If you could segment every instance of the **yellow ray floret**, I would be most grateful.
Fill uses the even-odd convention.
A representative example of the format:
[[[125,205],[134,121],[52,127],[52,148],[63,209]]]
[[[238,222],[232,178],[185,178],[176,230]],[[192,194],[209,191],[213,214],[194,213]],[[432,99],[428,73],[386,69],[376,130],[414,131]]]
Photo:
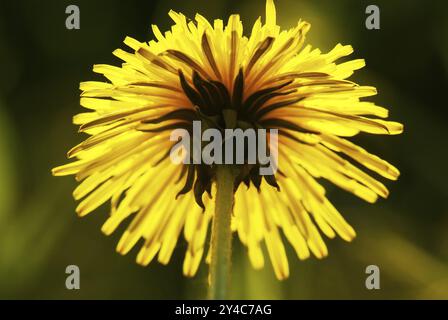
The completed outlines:
[[[290,273],[284,240],[292,246],[299,259],[307,259],[311,254],[321,259],[329,254],[321,233],[330,238],[339,237],[350,242],[357,234],[330,202],[319,180],[324,179],[370,203],[389,195],[387,187],[370,174],[394,180],[400,175],[397,168],[353,143],[348,138],[361,133],[384,135],[400,134],[404,127],[399,123],[387,120],[388,110],[364,99],[378,93],[374,87],[359,85],[347,79],[366,64],[362,59],[338,61],[354,52],[352,46],[339,44],[326,54],[305,44],[305,37],[311,25],[301,20],[290,30],[281,30],[276,21],[276,10],[272,0],[267,0],[265,24],[258,18],[246,37],[239,15],[231,15],[227,22],[215,20],[211,23],[198,13],[192,21],[177,11],[168,12],[174,23],[170,30],[163,33],[153,24],[154,41],[141,42],[129,37],[123,41],[131,51],[115,50],[113,54],[123,61],[120,67],[97,64],[92,70],[104,76],[108,82],[89,81],[81,83],[81,105],[88,110],[75,116],[73,121],[88,138],[70,150],[68,156],[76,161],[53,169],[53,175],[74,175],[80,183],[73,193],[74,198],[81,201],[75,211],[83,217],[110,200],[110,213],[101,230],[109,236],[126,218],[133,217],[117,246],[118,253],[126,254],[141,240],[142,245],[137,255],[137,263],[147,266],[154,258],[164,265],[169,262],[179,238],[183,237],[187,243],[183,271],[186,276],[194,276],[208,250],[208,231],[214,212],[215,183],[212,177],[204,177],[204,168],[172,163],[168,155],[173,145],[169,138],[172,129],[190,127],[193,118],[216,112],[219,116],[231,104],[238,112],[238,120],[268,129],[278,129],[278,171],[275,176],[277,187],[256,176],[250,176],[236,188],[231,227],[248,251],[248,256],[255,269],[263,268],[267,252],[277,279],[286,279]],[[364,167],[372,172],[365,172],[356,165]]]

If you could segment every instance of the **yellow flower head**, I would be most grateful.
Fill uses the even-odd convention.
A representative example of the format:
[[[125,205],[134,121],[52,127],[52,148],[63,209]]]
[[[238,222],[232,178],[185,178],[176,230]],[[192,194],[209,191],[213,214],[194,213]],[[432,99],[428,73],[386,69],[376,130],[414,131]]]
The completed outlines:
[[[109,82],[81,82],[81,105],[90,111],[75,116],[73,122],[90,137],[69,151],[67,156],[77,161],[53,169],[54,176],[74,174],[80,183],[73,193],[76,200],[83,199],[76,210],[82,217],[110,199],[111,211],[101,230],[109,236],[128,216],[133,218],[117,245],[117,252],[125,254],[143,237],[144,242],[137,256],[137,263],[147,266],[156,255],[159,263],[168,264],[181,232],[188,244],[183,267],[185,276],[194,276],[205,251],[209,223],[213,219],[216,171],[212,164],[173,164],[168,155],[175,142],[170,141],[170,133],[177,128],[191,130],[193,119],[220,129],[231,127],[278,129],[278,170],[274,176],[260,176],[256,165],[243,164],[237,168],[231,228],[247,248],[251,264],[258,269],[264,266],[263,243],[265,244],[277,278],[284,279],[290,274],[282,238],[284,236],[295,250],[299,259],[307,259],[311,253],[320,259],[328,254],[320,233],[332,238],[337,234],[348,242],[356,236],[353,229],[326,198],[324,189],[316,179],[323,178],[371,203],[389,194],[385,186],[353,164],[354,161],[388,179],[397,180],[399,170],[346,139],[361,132],[376,134],[400,134],[403,128],[401,124],[380,119],[388,116],[387,109],[360,99],[377,94],[374,87],[358,85],[346,79],[365,65],[362,58],[341,63],[335,61],[352,53],[352,46],[338,44],[327,54],[303,44],[310,25],[302,20],[290,30],[281,31],[276,22],[275,8],[272,0],[267,0],[265,24],[259,19],[254,23],[249,37],[243,35],[243,26],[238,15],[230,15],[227,24],[218,19],[211,24],[198,13],[193,21],[172,10],[169,14],[175,24],[163,35],[156,26],[152,26],[156,40],[145,43],[128,37],[123,41],[132,51],[115,50],[114,54],[125,62],[121,66],[95,65],[93,71],[104,75]]]

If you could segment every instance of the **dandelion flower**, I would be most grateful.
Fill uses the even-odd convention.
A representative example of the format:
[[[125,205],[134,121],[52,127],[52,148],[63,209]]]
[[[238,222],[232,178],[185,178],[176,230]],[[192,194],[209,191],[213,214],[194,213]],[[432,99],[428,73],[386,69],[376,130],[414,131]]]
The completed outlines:
[[[79,216],[84,216],[110,200],[110,214],[101,229],[108,236],[122,223],[132,217],[117,246],[117,251],[124,255],[143,238],[137,257],[138,264],[147,265],[156,257],[161,264],[168,264],[179,238],[183,236],[188,244],[183,265],[183,273],[187,276],[195,275],[202,259],[208,253],[208,231],[218,206],[227,206],[230,231],[236,233],[247,249],[249,258],[254,268],[259,269],[265,265],[265,249],[278,279],[288,278],[289,270],[283,238],[293,247],[299,259],[305,259],[312,255],[322,259],[328,252],[321,234],[333,239],[337,235],[349,242],[355,237],[355,232],[326,197],[325,190],[319,181],[324,179],[370,203],[389,195],[386,186],[358,167],[364,167],[388,179],[396,180],[400,172],[392,165],[351,142],[349,138],[361,133],[394,135],[403,132],[402,124],[384,120],[388,115],[388,110],[362,99],[377,94],[375,87],[359,85],[347,79],[365,64],[363,59],[336,62],[352,53],[352,46],[337,44],[328,54],[305,44],[305,36],[311,26],[300,20],[295,27],[282,32],[277,24],[273,0],[266,0],[266,20],[257,19],[247,37],[238,14],[231,15],[226,24],[221,20],[214,20],[213,25],[198,13],[193,20],[173,11],[168,12],[174,23],[170,31],[163,33],[153,24],[154,40],[144,43],[128,37],[123,41],[131,50],[116,50],[113,54],[124,61],[121,67],[100,64],[93,67],[94,72],[104,75],[108,82],[89,81],[81,83],[81,105],[90,111],[74,116],[73,121],[88,138],[68,152],[68,157],[77,160],[52,170],[54,175],[74,175],[80,183],[73,193],[74,198],[81,201],[76,210]],[[240,165],[230,179],[231,197],[215,202],[219,170],[216,165],[194,164],[174,164],[168,155],[175,142],[170,140],[171,130],[179,128],[191,130],[193,119],[220,129],[232,126],[238,128],[274,128],[278,130],[278,170],[274,176],[260,176],[256,165]]]

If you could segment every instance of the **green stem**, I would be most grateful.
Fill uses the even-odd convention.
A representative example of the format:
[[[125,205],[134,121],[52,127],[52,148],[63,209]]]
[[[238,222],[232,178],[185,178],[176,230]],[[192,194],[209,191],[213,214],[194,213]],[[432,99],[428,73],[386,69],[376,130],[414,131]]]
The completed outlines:
[[[211,246],[210,281],[209,298],[216,300],[229,299],[228,295],[230,282],[231,256],[232,233],[230,225],[234,194],[233,185],[234,187],[234,178],[230,166],[218,165],[216,175],[217,192],[215,202],[215,212],[212,225]]]

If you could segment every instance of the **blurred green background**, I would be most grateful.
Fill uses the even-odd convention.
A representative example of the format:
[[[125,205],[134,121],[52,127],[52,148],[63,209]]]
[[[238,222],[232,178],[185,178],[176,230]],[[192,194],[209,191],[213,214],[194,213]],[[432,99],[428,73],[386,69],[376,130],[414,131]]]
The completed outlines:
[[[164,267],[154,261],[147,269],[134,264],[136,249],[123,258],[114,251],[124,226],[108,239],[99,230],[107,215],[108,205],[82,219],[77,218],[71,192],[76,184],[73,177],[53,178],[49,169],[66,162],[65,152],[84,138],[71,123],[72,116],[82,110],[79,104],[79,81],[102,79],[90,71],[94,63],[120,64],[111,53],[115,48],[124,47],[122,41],[127,34],[142,41],[151,39],[150,24],[158,24],[164,31],[171,23],[167,13],[170,8],[194,17],[196,10],[210,19],[227,17],[232,13],[240,13],[248,32],[257,16],[264,15],[264,0],[119,1],[115,0],[46,1],[2,1],[0,5],[0,57],[2,74],[0,78],[0,298],[53,299],[151,299],[204,298],[207,268],[203,263],[195,279],[184,278],[181,273],[185,242],[180,241],[170,264]],[[370,205],[329,185],[327,194],[357,231],[358,237],[350,245],[339,239],[328,240],[329,257],[321,261],[312,258],[300,263],[288,246],[291,275],[287,281],[277,282],[269,262],[262,271],[253,271],[239,241],[234,241],[232,298],[312,299],[316,298],[397,299],[448,298],[448,250],[447,125],[446,97],[448,62],[448,21],[445,17],[448,7],[447,1],[423,1],[287,0],[276,0],[278,20],[282,27],[292,27],[300,17],[312,23],[307,42],[326,51],[339,42],[354,45],[353,57],[366,59],[367,67],[356,74],[354,79],[361,83],[376,86],[380,92],[373,101],[390,108],[391,119],[405,123],[405,134],[393,137],[361,136],[356,141],[400,168],[402,175],[396,183],[386,182],[391,191],[389,199]],[[381,9],[381,30],[368,31],[364,26],[366,5],[375,3]],[[65,287],[65,267],[71,264],[79,265],[81,272],[81,289],[69,291]],[[371,264],[379,265],[381,272],[381,289],[369,291],[365,287],[365,267]],[[70,4],[79,5],[81,12],[81,30],[65,29],[65,8]]]

